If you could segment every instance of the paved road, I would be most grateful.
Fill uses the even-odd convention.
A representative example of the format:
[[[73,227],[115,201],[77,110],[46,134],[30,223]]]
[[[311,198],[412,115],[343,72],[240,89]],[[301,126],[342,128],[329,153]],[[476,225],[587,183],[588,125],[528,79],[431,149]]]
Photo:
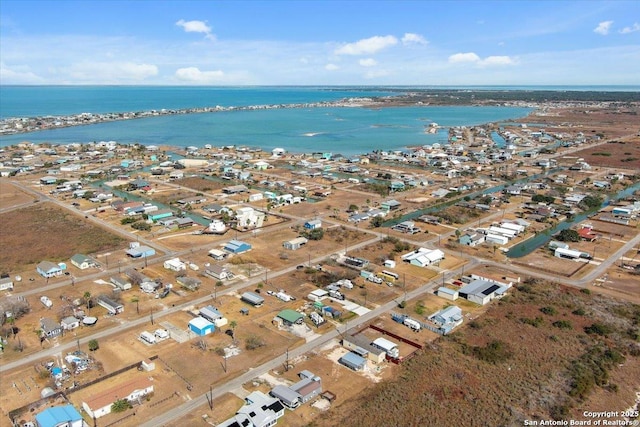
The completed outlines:
[[[286,361],[286,353],[256,367],[252,368],[243,374],[213,389],[211,394],[214,399],[241,387],[245,383],[273,369],[283,366]],[[201,406],[207,404],[207,392],[188,401],[179,406],[164,413],[144,423],[140,427],[156,427],[165,425],[192,412]],[[344,331],[337,328],[301,346],[289,351],[288,357],[292,359],[319,347],[340,336]],[[349,322],[348,327],[355,328],[397,307],[398,301],[394,299]],[[440,280],[435,280],[426,285],[407,293],[407,300],[412,299],[433,291],[439,284]],[[446,273],[445,280],[458,275],[460,271],[456,270]],[[476,262],[472,262],[469,267],[475,267]]]
[[[51,348],[45,349],[12,362],[0,365],[0,372],[7,371],[28,364],[33,363],[43,358],[47,358],[60,353],[76,348],[78,342],[72,341]],[[119,325],[79,339],[81,345],[92,339],[101,339],[117,333],[121,333],[125,330],[145,324],[150,321],[150,317],[144,316],[140,318],[123,322]],[[158,321],[162,318],[168,315],[182,310],[188,307],[211,301],[212,296],[209,294],[199,298],[182,303],[153,314],[154,322]],[[259,275],[237,284],[227,287],[218,293],[220,296],[239,291],[244,288],[253,286],[263,281],[264,277]],[[295,271],[296,266],[291,266],[268,274],[270,279]],[[358,249],[376,242],[378,238],[373,238],[354,245],[350,248]],[[335,252],[333,252],[314,257],[309,261],[313,264],[319,263]],[[102,271],[99,275],[105,275]]]

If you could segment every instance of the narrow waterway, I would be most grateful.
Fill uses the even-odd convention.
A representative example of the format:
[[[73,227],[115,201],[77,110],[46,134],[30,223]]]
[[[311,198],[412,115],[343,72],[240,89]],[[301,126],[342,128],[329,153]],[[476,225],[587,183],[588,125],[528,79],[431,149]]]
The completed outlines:
[[[613,195],[607,196],[601,205],[557,224],[557,225],[538,234],[533,237],[518,244],[509,249],[505,256],[512,258],[518,258],[526,256],[549,242],[556,233],[569,228],[578,223],[584,220],[594,213],[607,206],[612,202],[632,195],[636,191],[640,189],[640,181]]]

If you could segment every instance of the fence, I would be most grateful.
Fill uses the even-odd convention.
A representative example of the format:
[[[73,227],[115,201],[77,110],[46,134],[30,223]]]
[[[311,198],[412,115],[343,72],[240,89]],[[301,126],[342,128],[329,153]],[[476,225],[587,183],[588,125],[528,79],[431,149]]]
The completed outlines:
[[[132,364],[108,374],[87,383],[77,386],[72,389],[68,390],[68,394],[78,391],[107,379],[128,371],[134,368],[138,369],[141,365],[141,361],[136,363]],[[148,359],[153,360],[158,359],[157,355],[151,357]]]

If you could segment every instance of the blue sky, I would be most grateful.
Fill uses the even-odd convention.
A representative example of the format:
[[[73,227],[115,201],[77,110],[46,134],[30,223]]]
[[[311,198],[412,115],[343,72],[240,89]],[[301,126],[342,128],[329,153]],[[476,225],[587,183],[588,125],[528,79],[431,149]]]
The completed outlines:
[[[401,1],[325,1],[303,0],[277,1],[149,1],[57,1],[3,0],[0,9],[0,84],[135,84],[158,85],[632,85],[640,85],[640,1]]]

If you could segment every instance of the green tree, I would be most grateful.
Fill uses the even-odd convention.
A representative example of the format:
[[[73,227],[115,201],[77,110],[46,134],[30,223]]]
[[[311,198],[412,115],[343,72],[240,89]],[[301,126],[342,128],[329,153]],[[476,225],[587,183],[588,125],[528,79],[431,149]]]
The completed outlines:
[[[375,217],[370,220],[370,226],[373,228],[377,228],[381,227],[384,222],[384,220],[382,217],[378,216]]]
[[[557,238],[557,240],[565,242],[576,242],[580,241],[580,236],[577,231],[570,229],[565,229],[560,232]]]
[[[99,344],[97,340],[95,339],[93,339],[88,342],[88,347],[91,352],[96,351],[98,348],[99,350]]]
[[[131,406],[127,399],[117,399],[111,406],[111,412],[116,413],[123,412],[131,408]]]

